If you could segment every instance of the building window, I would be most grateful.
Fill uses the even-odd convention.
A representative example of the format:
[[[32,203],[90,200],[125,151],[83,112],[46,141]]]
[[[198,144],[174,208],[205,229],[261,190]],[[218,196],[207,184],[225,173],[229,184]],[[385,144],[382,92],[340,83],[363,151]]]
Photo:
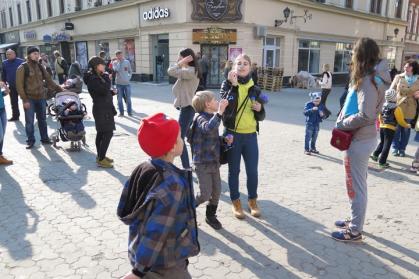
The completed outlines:
[[[345,0],[345,7],[348,8],[352,9],[353,7],[353,0]]]
[[[40,0],[36,0],[36,4],[37,18],[39,21],[41,18],[41,7]]]
[[[47,0],[47,13],[48,17],[52,17],[53,13],[52,12],[52,5],[51,0]]]
[[[59,3],[60,14],[64,14],[65,10],[65,5],[64,0],[60,0]]]
[[[334,67],[334,72],[340,72],[345,73],[349,71],[349,67],[348,67],[351,60],[352,45],[351,44],[337,43],[336,46],[335,54]]]
[[[403,4],[402,0],[395,0],[395,17],[397,18],[401,18],[402,12]]]
[[[79,11],[82,10],[82,0],[76,0],[75,3],[75,11]]]
[[[264,39],[263,54],[263,67],[279,67],[280,61],[280,38],[278,37],[265,37]]]
[[[12,28],[14,26],[13,17],[12,7],[9,7],[9,11],[10,25]]]
[[[382,0],[371,0],[370,12],[373,13],[377,14],[381,14]]]
[[[19,4],[17,4],[18,21],[19,26],[21,23],[22,25],[22,18],[21,9],[21,5]]]
[[[120,39],[118,42],[118,48],[123,52],[125,59],[126,59],[130,62],[132,71],[134,72],[136,71],[135,52],[135,39],[133,38],[130,38],[126,39]]]
[[[3,10],[1,12],[1,24],[2,28],[7,28],[6,16],[6,12],[7,11]]]
[[[30,1],[28,0],[26,2],[27,14],[28,22],[31,22],[32,21],[32,17],[31,10]]]
[[[298,66],[298,71],[306,71],[310,73],[319,73],[320,55],[320,43],[316,41],[302,40],[301,39],[299,43]]]

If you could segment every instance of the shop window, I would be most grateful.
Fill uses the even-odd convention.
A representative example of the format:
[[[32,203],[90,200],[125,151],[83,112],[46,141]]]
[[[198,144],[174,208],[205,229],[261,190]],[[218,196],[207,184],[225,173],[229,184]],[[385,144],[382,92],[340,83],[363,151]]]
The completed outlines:
[[[348,8],[352,9],[353,7],[353,0],[345,0],[345,7]]]
[[[18,21],[18,24],[21,25],[22,23],[22,18],[21,9],[21,5],[19,4],[17,4]]]
[[[279,67],[280,65],[280,38],[278,37],[265,37],[264,39],[263,54],[263,67]]]
[[[336,46],[335,54],[334,67],[334,72],[340,72],[344,73],[349,72],[349,64],[351,60],[352,45],[351,44],[337,43]]]
[[[385,50],[386,54],[386,58],[388,62],[389,67],[390,69],[394,67],[395,66],[396,54],[396,47],[389,47]]]
[[[108,60],[112,58],[111,57],[109,50],[109,42],[107,41],[96,41],[96,52],[98,56],[101,51],[104,51],[106,55],[105,54],[105,58]]]
[[[136,70],[135,51],[135,39],[133,38],[129,38],[125,39],[119,39],[118,42],[118,48],[123,52],[125,59],[126,59],[130,62],[132,71],[135,72]]]
[[[381,14],[382,0],[371,0],[370,8],[370,12],[373,13],[377,14]]]
[[[41,7],[40,0],[36,0],[36,4],[37,18],[39,21],[42,17],[41,16]]]
[[[31,22],[32,20],[31,8],[30,1],[28,0],[26,1],[27,15],[28,22]]]
[[[85,41],[80,41],[82,42],[77,42],[75,43],[76,53],[76,59],[80,64],[80,65],[83,70],[87,70],[88,68],[88,51],[87,42]]]
[[[53,14],[52,9],[52,4],[51,0],[47,0],[47,11],[48,17],[52,17]]]
[[[9,12],[10,26],[13,27],[14,25],[13,18],[12,7],[9,7]]]
[[[395,0],[395,17],[397,18],[401,18],[403,5],[403,1],[401,0]]]
[[[316,41],[302,40],[301,39],[299,43],[298,66],[298,71],[306,71],[310,73],[319,73],[320,55],[320,43]]]

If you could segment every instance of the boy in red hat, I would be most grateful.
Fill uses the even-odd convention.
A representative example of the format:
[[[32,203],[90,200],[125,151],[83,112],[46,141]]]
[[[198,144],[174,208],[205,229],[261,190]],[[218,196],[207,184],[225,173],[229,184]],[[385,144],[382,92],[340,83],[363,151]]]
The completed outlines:
[[[129,179],[125,184],[120,200],[117,211],[118,216],[125,224],[129,225],[129,239],[128,252],[130,261],[133,268],[131,272],[125,275],[124,279],[152,278],[189,279],[191,277],[187,269],[189,257],[196,256],[200,249],[198,240],[196,219],[195,202],[192,184],[192,175],[190,171],[181,170],[173,165],[174,158],[182,154],[183,144],[180,134],[180,128],[178,122],[162,113],[158,113],[142,120],[138,132],[138,140],[143,151],[149,155],[151,159],[139,165],[133,172]]]

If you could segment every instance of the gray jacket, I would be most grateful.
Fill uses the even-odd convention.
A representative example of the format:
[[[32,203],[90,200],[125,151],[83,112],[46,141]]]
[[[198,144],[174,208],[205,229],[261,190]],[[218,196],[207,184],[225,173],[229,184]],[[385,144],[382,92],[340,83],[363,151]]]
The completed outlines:
[[[190,66],[186,68],[182,68],[177,64],[173,64],[175,65],[170,66],[168,70],[168,74],[173,77],[178,78],[172,89],[172,91],[175,97],[174,106],[180,108],[192,105],[192,99],[194,96],[196,91],[199,84],[199,80],[195,71],[195,67]]]
[[[353,115],[344,118],[340,116],[337,121],[336,126],[340,129],[354,132],[353,140],[362,140],[376,138],[376,129],[375,122],[384,102],[384,96],[385,92],[389,87],[391,80],[388,68],[388,63],[386,60],[382,60],[376,67],[375,76],[379,77],[376,86],[371,79],[375,78],[368,74],[362,81],[359,91],[357,91],[358,107],[359,112]]]
[[[132,75],[132,71],[130,62],[128,60],[124,59],[125,60],[119,61],[120,60],[113,62],[113,69],[116,74],[115,84],[119,85],[129,85],[130,80]]]

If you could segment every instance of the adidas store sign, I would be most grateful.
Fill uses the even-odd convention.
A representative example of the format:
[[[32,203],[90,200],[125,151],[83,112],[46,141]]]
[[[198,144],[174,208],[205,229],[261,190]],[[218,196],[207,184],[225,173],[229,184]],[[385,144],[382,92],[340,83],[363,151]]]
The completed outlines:
[[[157,20],[167,18],[170,16],[170,12],[168,8],[163,8],[158,7],[150,9],[150,10],[143,13],[143,19],[146,21],[153,20]]]

